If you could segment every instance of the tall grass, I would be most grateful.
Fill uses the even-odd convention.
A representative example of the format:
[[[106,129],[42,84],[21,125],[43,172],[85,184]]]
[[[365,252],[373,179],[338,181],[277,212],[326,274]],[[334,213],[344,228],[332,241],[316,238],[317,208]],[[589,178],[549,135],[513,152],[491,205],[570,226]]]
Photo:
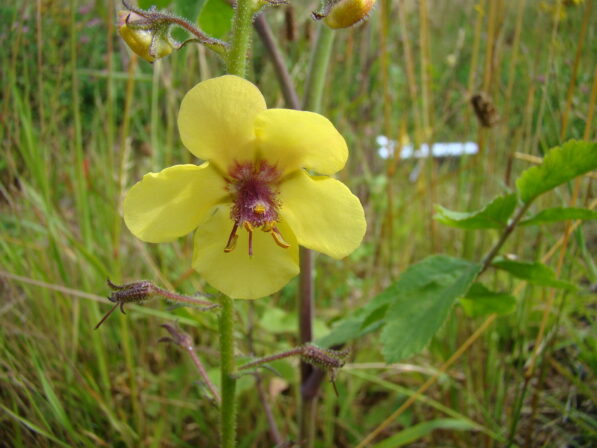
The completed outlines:
[[[222,73],[222,64],[211,55],[191,46],[153,66],[131,57],[114,33],[114,2],[36,1],[1,6],[0,203],[0,438],[6,446],[217,446],[217,412],[194,372],[192,363],[174,348],[157,342],[165,335],[159,324],[177,320],[195,339],[197,349],[207,365],[217,366],[215,316],[186,308],[171,309],[161,304],[131,306],[127,316],[115,315],[97,332],[93,328],[107,307],[105,278],[120,281],[148,278],[165,287],[191,294],[207,287],[190,268],[191,242],[187,237],[171,244],[146,245],[135,240],[121,223],[121,196],[145,172],[193,160],[177,138],[176,115],[182,94],[201,79]],[[338,33],[322,108],[350,142],[351,160],[340,176],[363,199],[370,228],[364,245],[346,261],[316,258],[317,332],[324,333],[336,319],[367,302],[407,266],[433,252],[480,255],[491,245],[493,234],[464,234],[435,224],[432,218],[434,202],[455,209],[472,209],[507,187],[514,175],[530,165],[523,156],[541,156],[546,149],[568,138],[595,139],[597,9],[589,2],[547,11],[537,1],[385,1],[381,1],[368,24]],[[518,302],[515,314],[496,319],[467,318],[458,307],[426,352],[398,365],[384,365],[373,335],[353,344],[354,360],[339,373],[339,398],[325,385],[317,427],[319,447],[354,447],[402,404],[404,410],[381,431],[383,437],[402,431],[410,446],[593,446],[597,441],[596,397],[595,294],[568,295],[523,284],[512,284]],[[519,230],[506,249],[526,259],[544,259],[563,277],[583,285],[597,284],[595,224],[555,225],[543,230]],[[295,344],[295,283],[274,297],[238,306],[237,328],[242,355],[271,353]],[[439,161],[381,160],[374,139],[380,133],[414,142],[477,141],[482,149],[477,157]],[[278,376],[266,374],[266,393],[282,435],[291,440],[297,432],[295,422],[298,377],[295,364],[278,362]],[[289,58],[290,70],[302,90],[310,45],[309,6],[294,2],[298,39],[287,42],[283,11],[268,11],[267,17]],[[240,447],[271,446],[267,420],[249,376],[239,383],[242,411],[239,422]],[[251,77],[260,85],[271,107],[284,103],[264,49],[255,41]],[[542,200],[553,205],[594,204],[594,182],[587,178]],[[469,103],[470,95],[485,90],[501,116],[498,124],[486,130],[479,127]],[[421,393],[415,392],[431,378],[438,378]],[[217,380],[216,367],[208,373]]]

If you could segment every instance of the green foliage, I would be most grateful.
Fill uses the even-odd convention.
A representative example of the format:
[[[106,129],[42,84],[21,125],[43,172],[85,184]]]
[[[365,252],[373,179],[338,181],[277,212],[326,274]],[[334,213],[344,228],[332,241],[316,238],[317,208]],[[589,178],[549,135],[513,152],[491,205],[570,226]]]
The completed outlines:
[[[466,421],[455,419],[437,419],[435,420],[429,421],[417,424],[401,431],[374,445],[373,448],[397,448],[406,445],[424,437],[437,429],[464,431],[476,429],[474,425]]]
[[[435,219],[448,226],[465,229],[488,229],[492,228],[497,229],[503,228],[507,224],[508,218],[512,215],[517,203],[517,199],[515,194],[507,194],[495,198],[486,206],[479,210],[471,212],[458,212],[449,210],[439,205],[435,206],[436,212]]]
[[[168,7],[172,2],[172,0],[138,0],[138,7],[141,9],[148,9],[153,6],[154,6],[159,9],[162,9]]]
[[[495,313],[499,315],[505,315],[514,311],[516,306],[516,300],[514,296],[508,293],[496,292],[490,290],[484,285],[480,283],[474,283],[470,288],[465,297],[460,299],[460,303],[468,316],[475,317],[484,316]]]
[[[0,385],[1,439],[9,446],[97,446],[136,447],[168,441],[174,446],[218,446],[218,411],[198,382],[197,372],[183,350],[156,341],[166,335],[159,324],[176,321],[192,336],[199,356],[218,382],[217,312],[203,313],[193,308],[168,309],[163,302],[131,307],[125,316],[116,313],[100,331],[92,330],[107,308],[105,278],[127,281],[147,278],[186,295],[205,290],[206,283],[189,269],[192,238],[159,245],[139,243],[123,226],[119,205],[123,192],[145,173],[178,163],[196,163],[179,139],[176,122],[180,98],[204,76],[220,76],[223,64],[211,51],[203,55],[191,44],[154,66],[143,61],[130,68],[128,54],[107,26],[113,21],[108,2],[93,2],[86,13],[65,0],[45,2],[2,2],[0,16],[5,33],[0,58],[3,79],[0,172],[0,269],[44,284],[1,278],[0,339],[3,379]],[[440,226],[431,245],[426,168],[416,186],[408,180],[414,163],[400,160],[392,177],[387,174],[387,164],[371,151],[373,137],[384,131],[384,107],[391,104],[389,124],[401,124],[418,142],[417,122],[421,105],[409,96],[409,86],[422,92],[418,76],[411,85],[401,60],[387,52],[391,83],[383,95],[383,61],[378,34],[379,8],[368,25],[337,33],[325,90],[324,111],[348,141],[351,161],[340,175],[366,205],[370,230],[360,251],[342,262],[319,256],[316,265],[316,315],[326,321],[346,314],[329,336],[352,325],[343,340],[370,332],[355,345],[354,364],[337,372],[338,399],[325,379],[318,414],[316,446],[354,446],[425,382],[479,323],[451,316],[431,349],[404,368],[380,363],[378,335],[396,291],[378,294],[413,262],[431,254],[434,246],[449,254],[467,253],[472,258],[486,252],[493,239],[478,232],[462,232],[471,238],[466,251],[460,236]],[[541,296],[532,287],[521,292],[517,312],[497,320],[453,368],[459,379],[447,373],[384,433],[386,438],[417,424],[450,417],[479,425],[474,431],[436,430],[409,444],[416,445],[503,446],[529,437],[538,445],[590,444],[594,439],[594,394],[597,354],[594,294],[569,294],[557,320],[551,319],[545,331],[557,337],[537,361],[550,360],[537,413],[538,422],[565,417],[567,423],[532,432],[525,409],[531,409],[533,393],[521,393],[524,380],[521,374],[540,325]],[[548,43],[544,35],[554,22],[529,1],[522,15],[521,51],[550,57],[557,74],[541,85],[542,101],[538,100],[536,67],[512,56],[517,44],[494,47],[506,63],[496,66],[495,79],[514,82],[511,96],[506,88],[494,98],[497,111],[509,111],[491,131],[490,146],[470,166],[466,160],[435,163],[437,196],[456,210],[478,210],[486,204],[476,199],[501,194],[503,176],[511,148],[529,155],[558,141],[566,89],[573,77],[568,59],[579,39],[584,6],[567,8],[568,17]],[[469,64],[478,12],[471,1],[459,9],[441,1],[429,11],[432,25],[441,19],[442,27],[431,27],[429,100],[437,116],[433,130],[438,140],[457,141],[476,138],[468,114],[457,114],[476,69]],[[254,302],[252,321],[239,303],[235,319],[236,353],[263,356],[295,346],[296,321],[284,332],[273,332],[262,326],[276,316],[268,310],[282,306],[288,316],[295,316],[295,293],[288,287],[279,295]],[[285,439],[296,439],[297,376],[295,359],[278,361],[261,370],[264,386]],[[304,83],[314,33],[304,30],[313,2],[294,2],[295,40],[286,37],[281,11],[264,11],[300,90]],[[275,445],[251,374],[240,378],[239,447]],[[563,268],[571,280],[597,282],[593,232],[578,228],[571,237]],[[262,89],[270,107],[283,107],[282,96],[266,51],[255,35],[251,79]],[[592,71],[578,70],[568,136],[582,136],[588,117]],[[509,238],[507,250],[533,261],[560,235],[557,226],[539,240],[537,226]],[[388,42],[398,42],[402,34],[412,36],[413,49],[424,47],[419,40],[419,10],[406,7],[406,26],[386,26]],[[203,0],[174,0],[166,7],[196,23]],[[515,36],[517,2],[507,3],[501,35]],[[568,190],[561,187],[562,199],[553,194],[541,198],[541,208],[564,205]],[[592,67],[595,53],[584,49],[578,67]],[[578,203],[584,203],[589,178],[583,177]],[[597,24],[591,21],[587,36],[594,36]],[[247,342],[252,327],[254,354]],[[472,38],[460,42],[459,29]],[[177,28],[179,41],[190,37]],[[391,208],[387,191],[395,189]],[[390,2],[396,19],[397,2]]]
[[[443,323],[454,300],[464,294],[481,266],[461,259],[440,255],[434,255],[406,269],[395,282],[383,291],[364,307],[357,310],[335,325],[330,334],[317,341],[318,346],[328,347],[339,344],[358,338],[383,327],[381,339],[384,355],[389,363],[416,353],[423,348]]]
[[[552,148],[546,155],[541,165],[530,168],[523,172],[516,182],[517,187],[522,201],[527,203],[541,194],[581,175],[597,169],[597,142],[571,140],[558,147]]]
[[[547,266],[539,262],[524,262],[498,258],[491,264],[497,268],[508,272],[515,277],[522,279],[534,284],[570,290],[575,290],[576,286],[568,282],[556,279],[555,273]]]
[[[295,333],[297,329],[297,321],[298,317],[296,312],[289,313],[282,309],[277,307],[267,307],[263,313],[259,322],[260,326],[266,331],[277,334],[286,333]],[[316,338],[329,333],[329,329],[324,322],[320,319],[315,318],[313,322],[313,333]]]
[[[234,12],[230,4],[225,0],[206,0],[199,14],[198,23],[202,30],[211,36],[217,38],[224,38],[231,30],[233,14]]]
[[[555,207],[543,210],[532,217],[521,221],[519,224],[521,226],[540,225],[553,222],[569,220],[592,220],[597,219],[597,211],[582,208],[566,207]]]
[[[381,334],[382,351],[387,363],[395,362],[411,356],[424,348],[444,322],[452,305],[456,299],[465,294],[481,268],[478,264],[455,258],[440,255],[430,257],[410,267],[392,287],[395,295],[385,316],[386,323]]]

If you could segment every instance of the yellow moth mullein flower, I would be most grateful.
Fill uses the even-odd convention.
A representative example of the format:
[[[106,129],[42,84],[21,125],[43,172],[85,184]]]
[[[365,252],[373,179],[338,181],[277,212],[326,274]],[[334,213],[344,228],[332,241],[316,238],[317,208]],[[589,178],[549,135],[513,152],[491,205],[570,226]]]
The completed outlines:
[[[195,230],[193,266],[211,285],[232,298],[253,299],[268,295],[280,289],[299,272],[298,244],[339,259],[346,256],[359,246],[366,228],[363,208],[358,200],[343,183],[328,176],[344,168],[348,155],[346,142],[328,119],[316,113],[283,109],[267,109],[264,98],[256,86],[240,77],[227,75],[199,83],[185,95],[180,108],[178,124],[183,143],[196,157],[208,161],[200,165],[177,165],[156,173],[149,173],[128,192],[124,202],[124,219],[131,232],[144,241],[155,242],[170,241]],[[310,175],[306,169],[321,175]]]
[[[329,11],[323,21],[330,27],[336,29],[349,27],[367,18],[375,3],[375,0],[335,0],[329,7]]]

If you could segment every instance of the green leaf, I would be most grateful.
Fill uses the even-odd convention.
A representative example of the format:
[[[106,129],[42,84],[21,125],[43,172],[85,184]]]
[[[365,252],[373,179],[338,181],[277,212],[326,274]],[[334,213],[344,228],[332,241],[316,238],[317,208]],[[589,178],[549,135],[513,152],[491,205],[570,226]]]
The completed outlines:
[[[314,342],[320,347],[327,348],[344,343],[350,340],[358,338],[378,329],[382,324],[388,305],[383,303],[384,298],[380,295],[370,302],[364,307],[358,309],[348,316],[335,324],[330,333]]]
[[[275,307],[268,307],[263,314],[259,323],[261,327],[271,333],[278,334],[292,332],[296,331],[296,327],[297,317],[296,313],[288,313],[282,309]],[[317,318],[313,320],[313,331],[315,338],[316,338],[329,333],[329,329],[322,320]]]
[[[576,286],[568,282],[556,279],[555,273],[547,266],[539,262],[523,262],[510,260],[502,258],[498,258],[491,264],[496,268],[504,270],[508,272],[515,277],[525,280],[531,283],[543,286],[548,286],[570,290],[575,290]]]
[[[530,168],[523,172],[516,182],[522,201],[527,203],[541,194],[554,188],[581,175],[597,169],[597,142],[571,140],[558,147],[552,148],[546,155],[541,165]]]
[[[465,229],[481,229],[494,228],[499,229],[505,227],[509,218],[516,207],[517,199],[515,194],[507,194],[495,198],[486,206],[483,209],[472,212],[458,212],[449,210],[439,205],[435,207],[437,213],[435,219],[449,226]]]
[[[519,225],[523,226],[532,225],[540,225],[546,223],[569,220],[592,220],[597,219],[597,211],[582,208],[564,207],[557,207],[543,210],[534,216],[520,222]]]
[[[385,325],[381,334],[382,351],[387,363],[396,362],[412,355],[423,349],[444,322],[452,305],[457,298],[464,295],[480,270],[482,266],[464,260],[440,255],[428,257],[428,258],[410,267],[403,273],[395,284],[390,287],[394,296],[385,316]]]
[[[207,0],[203,6],[199,15],[198,22],[201,29],[210,36],[217,38],[223,38],[230,32],[232,25],[232,20],[234,12],[230,4],[225,0]]]
[[[511,294],[491,291],[480,283],[473,283],[465,297],[459,300],[466,314],[471,317],[476,317],[489,315],[495,313],[499,315],[505,315],[514,311],[516,306],[516,299]]]
[[[139,8],[142,9],[146,10],[150,8],[151,6],[155,6],[159,9],[161,9],[165,8],[170,5],[171,2],[172,4],[172,0],[139,0],[138,3]]]
[[[477,428],[472,424],[466,421],[455,419],[437,419],[426,422],[420,423],[405,429],[374,445],[373,448],[397,448],[411,443],[426,436],[436,429],[443,429],[461,431],[473,430]]]

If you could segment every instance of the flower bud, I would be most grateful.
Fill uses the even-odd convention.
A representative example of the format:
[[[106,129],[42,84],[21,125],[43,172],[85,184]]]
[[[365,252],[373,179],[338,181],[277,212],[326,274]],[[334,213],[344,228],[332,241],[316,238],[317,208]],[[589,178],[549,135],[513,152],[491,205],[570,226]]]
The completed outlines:
[[[336,29],[349,27],[367,18],[375,3],[375,0],[338,0],[329,7],[329,11],[323,21],[331,28]]]
[[[119,11],[119,33],[131,50],[146,61],[151,62],[169,55],[175,49],[169,38],[167,27],[161,28],[148,23],[146,19],[135,12],[127,11]]]

